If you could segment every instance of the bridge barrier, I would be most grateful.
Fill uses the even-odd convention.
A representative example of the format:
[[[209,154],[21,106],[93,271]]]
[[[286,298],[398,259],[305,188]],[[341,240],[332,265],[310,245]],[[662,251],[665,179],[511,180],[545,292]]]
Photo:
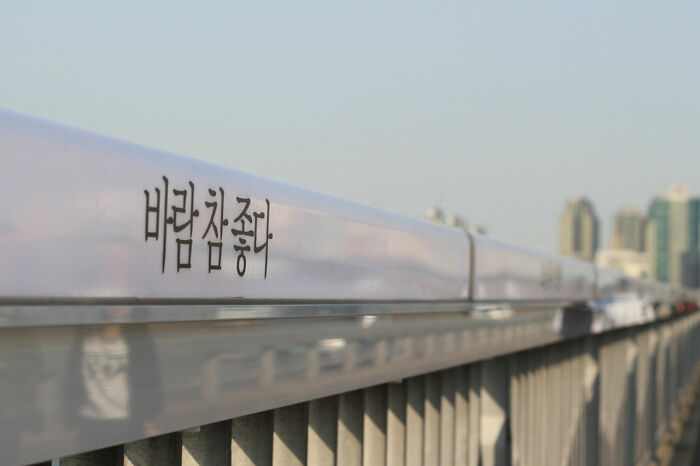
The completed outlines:
[[[0,461],[11,465],[51,461],[60,464],[319,464],[534,465],[647,464],[678,415],[680,402],[699,366],[697,291],[628,277],[586,262],[510,245],[493,239],[367,207],[270,180],[0,110],[0,197],[3,209],[0,240]]]
[[[60,465],[115,464],[250,465],[520,465],[624,465],[647,464],[654,458],[654,449],[666,432],[685,388],[697,371],[700,314],[691,314],[654,325],[646,325],[565,341],[512,354],[364,388],[147,439],[61,459]]]

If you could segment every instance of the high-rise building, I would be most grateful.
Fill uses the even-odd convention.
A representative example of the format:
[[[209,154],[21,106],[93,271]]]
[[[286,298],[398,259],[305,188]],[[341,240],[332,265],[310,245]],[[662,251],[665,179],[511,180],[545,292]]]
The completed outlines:
[[[700,251],[700,198],[691,198],[689,201],[688,211],[689,209],[689,251]]]
[[[682,283],[685,287],[696,289],[700,287],[700,252],[696,251],[688,251],[682,255]]]
[[[645,250],[645,232],[646,218],[643,213],[636,209],[632,208],[620,209],[614,216],[613,221],[613,226],[612,249],[626,249],[641,252]]]
[[[560,252],[563,254],[593,261],[599,244],[599,223],[592,202],[584,197],[577,197],[569,200],[566,205],[565,209],[560,218]]]
[[[649,206],[647,233],[647,248],[652,266],[652,273],[657,280],[680,284],[683,277],[683,255],[689,252],[700,250],[700,199],[689,199],[687,186],[675,185],[670,188],[666,196],[654,198]]]

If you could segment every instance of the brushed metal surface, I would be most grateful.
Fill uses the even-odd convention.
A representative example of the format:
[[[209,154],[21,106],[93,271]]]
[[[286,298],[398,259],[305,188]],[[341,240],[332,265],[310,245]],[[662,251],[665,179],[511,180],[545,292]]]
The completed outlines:
[[[0,300],[24,301],[73,298],[146,300],[170,298],[211,299],[456,300],[468,297],[469,244],[465,233],[454,229],[372,208],[224,167],[59,125],[0,109],[0,204],[3,214],[0,223]]]
[[[471,238],[474,243],[473,301],[510,301],[567,300],[571,302],[593,300],[595,295],[595,268],[592,263],[511,245],[488,237],[475,235]]]

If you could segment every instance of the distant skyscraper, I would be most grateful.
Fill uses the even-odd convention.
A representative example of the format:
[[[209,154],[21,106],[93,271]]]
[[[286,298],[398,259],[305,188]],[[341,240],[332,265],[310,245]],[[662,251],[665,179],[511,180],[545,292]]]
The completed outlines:
[[[666,196],[654,198],[650,204],[647,229],[648,251],[652,267],[652,273],[657,280],[680,284],[683,278],[683,255],[689,252],[700,250],[700,199],[688,199],[688,187],[677,185],[671,187]]]
[[[687,287],[695,289],[700,288],[700,252],[696,251],[688,251],[682,255],[682,284]]]
[[[632,250],[640,252],[645,250],[645,229],[646,219],[643,213],[636,209],[632,208],[625,208],[616,213],[613,220],[613,229],[612,248]]]
[[[583,197],[577,197],[569,200],[560,218],[560,253],[592,261],[598,248],[599,223],[594,210],[593,204],[587,199]]]
[[[691,251],[700,251],[700,198],[691,198],[689,201],[688,211],[689,209],[689,238],[688,236],[689,245],[688,249]]]

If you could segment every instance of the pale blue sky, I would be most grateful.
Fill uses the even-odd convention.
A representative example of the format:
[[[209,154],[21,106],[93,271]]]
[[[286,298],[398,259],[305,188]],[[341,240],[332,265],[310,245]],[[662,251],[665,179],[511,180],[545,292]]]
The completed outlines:
[[[700,2],[598,1],[579,2],[511,1],[417,2],[411,1],[145,2],[11,1],[0,2],[0,106],[190,155],[419,217],[435,203],[487,226],[494,237],[556,251],[558,216],[568,196],[586,194],[593,200],[604,224],[605,244],[613,210],[628,205],[646,209],[649,198],[673,183],[686,183],[698,194],[700,167]]]

